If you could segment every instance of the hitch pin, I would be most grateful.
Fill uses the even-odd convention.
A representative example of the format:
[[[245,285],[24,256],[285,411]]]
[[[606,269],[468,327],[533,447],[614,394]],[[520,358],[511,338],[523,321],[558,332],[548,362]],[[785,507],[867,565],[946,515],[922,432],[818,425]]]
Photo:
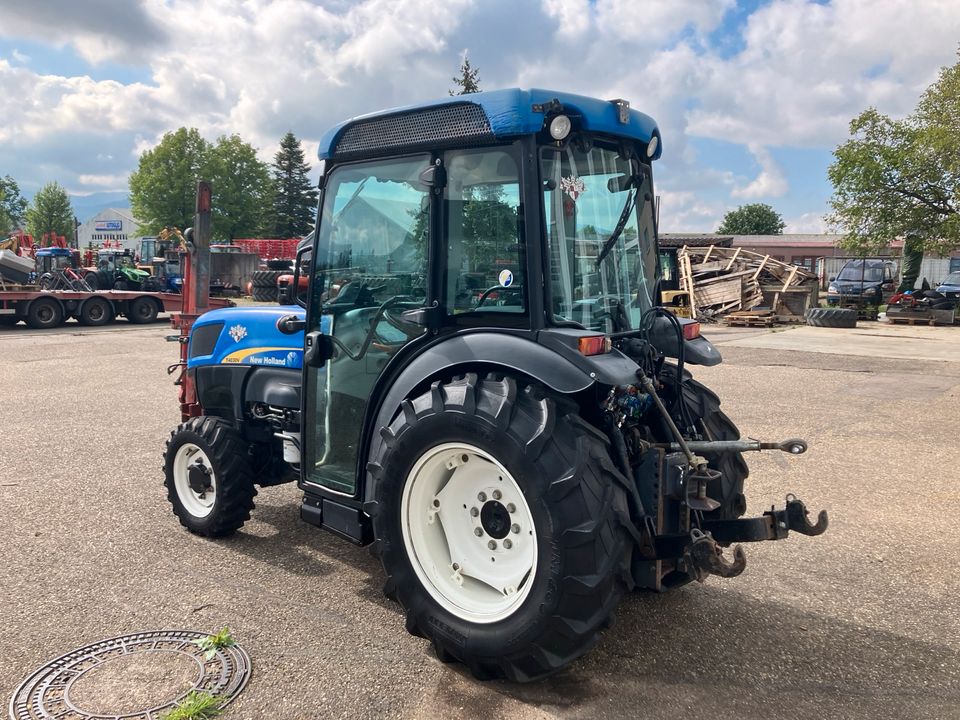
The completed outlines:
[[[794,438],[779,442],[763,442],[756,440],[718,441],[698,441],[686,440],[686,449],[694,453],[735,452],[743,452],[769,450],[777,450],[794,455],[803,454],[809,448],[807,443],[804,439]],[[685,450],[677,443],[660,443],[653,446],[675,452]]]

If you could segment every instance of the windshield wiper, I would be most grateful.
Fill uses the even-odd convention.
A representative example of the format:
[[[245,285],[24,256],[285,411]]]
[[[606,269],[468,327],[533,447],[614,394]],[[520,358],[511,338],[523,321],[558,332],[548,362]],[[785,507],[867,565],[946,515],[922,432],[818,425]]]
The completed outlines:
[[[639,195],[639,191],[635,192],[631,190],[615,227],[613,231],[602,247],[598,255],[595,266],[599,267],[602,262],[612,249],[620,237],[623,231],[635,204],[636,199]]]

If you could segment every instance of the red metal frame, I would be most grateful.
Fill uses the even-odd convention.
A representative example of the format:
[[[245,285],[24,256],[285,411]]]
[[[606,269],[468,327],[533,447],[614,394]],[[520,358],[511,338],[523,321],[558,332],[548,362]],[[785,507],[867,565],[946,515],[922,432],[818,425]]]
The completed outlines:
[[[180,330],[180,375],[176,383],[180,386],[179,398],[182,420],[202,415],[202,407],[199,402],[193,378],[187,373],[188,341],[191,328],[196,319],[209,309],[210,255],[211,185],[204,181],[199,181],[197,187],[195,224],[184,249],[186,256],[181,264],[183,271],[182,297],[183,301],[182,311],[172,317],[172,325]]]

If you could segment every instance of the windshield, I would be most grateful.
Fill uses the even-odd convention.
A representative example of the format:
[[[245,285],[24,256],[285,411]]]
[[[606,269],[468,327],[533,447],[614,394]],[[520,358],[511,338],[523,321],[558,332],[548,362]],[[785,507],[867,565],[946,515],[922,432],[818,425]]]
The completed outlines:
[[[636,329],[644,312],[651,307],[657,276],[657,267],[652,196],[649,168],[611,148],[590,145],[581,138],[571,142],[564,148],[544,148],[541,152],[541,171],[548,236],[551,288],[550,304],[555,320],[576,322],[587,328],[606,332]]]
[[[837,279],[844,281],[850,281],[881,282],[884,278],[884,271],[882,263],[874,265],[868,264],[865,269],[863,262],[848,262],[842,269]]]
[[[948,285],[955,286],[960,285],[960,271],[951,273],[943,280],[942,285]]]

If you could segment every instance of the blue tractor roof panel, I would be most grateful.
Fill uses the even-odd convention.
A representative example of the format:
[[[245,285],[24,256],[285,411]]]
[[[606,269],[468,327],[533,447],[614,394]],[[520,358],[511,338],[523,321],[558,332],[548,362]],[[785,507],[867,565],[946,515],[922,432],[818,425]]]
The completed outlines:
[[[38,249],[35,253],[35,257],[68,257],[72,255],[72,250],[68,248],[50,247]]]
[[[631,108],[627,113],[625,123],[621,121],[620,110],[614,102],[562,92],[540,89],[523,90],[514,88],[449,97],[426,103],[381,111],[347,120],[327,132],[321,140],[318,155],[321,160],[360,154],[363,150],[426,146],[452,140],[498,141],[539,132],[543,128],[546,115],[542,107],[557,99],[563,107],[563,112],[578,119],[583,130],[634,139],[646,145],[654,135],[658,138],[658,146],[652,159],[659,159],[662,149],[659,130],[655,121],[647,115]]]

